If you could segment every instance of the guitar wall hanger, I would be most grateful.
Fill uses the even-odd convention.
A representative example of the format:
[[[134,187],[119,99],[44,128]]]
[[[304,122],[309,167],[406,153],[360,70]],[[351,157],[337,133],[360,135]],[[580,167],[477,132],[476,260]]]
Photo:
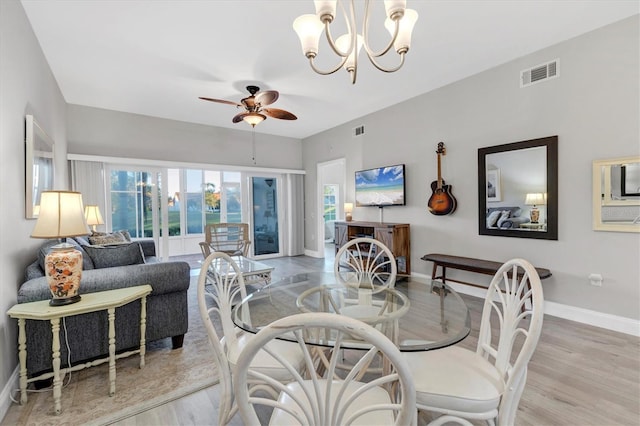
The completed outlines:
[[[451,214],[456,210],[457,202],[451,191],[451,185],[446,185],[441,175],[441,156],[446,154],[446,150],[443,142],[439,142],[437,148],[437,180],[431,183],[432,194],[428,201],[428,206],[429,212],[435,215],[446,215]]]

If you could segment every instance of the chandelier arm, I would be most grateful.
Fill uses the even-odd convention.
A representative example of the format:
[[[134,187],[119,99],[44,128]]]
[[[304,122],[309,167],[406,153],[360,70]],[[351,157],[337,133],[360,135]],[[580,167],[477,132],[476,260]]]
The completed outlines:
[[[365,9],[363,31],[363,46],[369,58],[373,61],[374,60],[370,58],[379,57],[385,55],[393,46],[397,38],[399,31],[400,23],[400,19],[394,19],[395,27],[394,33],[390,41],[386,47],[379,52],[375,52],[370,48],[369,44],[368,35],[369,19],[370,15],[369,6],[369,0],[365,1]]]
[[[368,57],[371,63],[379,70],[388,73],[392,73],[398,71],[403,65],[404,64],[406,51],[401,51],[400,54],[401,61],[400,62],[396,67],[392,68],[385,68],[378,64],[373,57],[369,56]]]
[[[329,75],[334,73],[344,66],[345,62],[346,64],[347,57],[343,57],[340,62],[336,67],[326,71],[321,70],[315,66],[314,61],[314,56],[308,56],[309,62],[312,69],[317,73],[323,75]]]
[[[353,0],[350,0],[350,15],[347,15],[343,2],[339,2],[344,16],[347,28],[347,32],[351,37],[353,39],[357,39],[357,36],[355,32],[356,28],[355,14],[355,10]],[[330,29],[330,22],[327,20],[324,21],[325,27],[325,34],[329,45],[334,52],[337,56],[348,58],[350,54],[354,51],[355,47],[355,43],[350,43],[350,47],[347,52],[342,52],[336,45]]]

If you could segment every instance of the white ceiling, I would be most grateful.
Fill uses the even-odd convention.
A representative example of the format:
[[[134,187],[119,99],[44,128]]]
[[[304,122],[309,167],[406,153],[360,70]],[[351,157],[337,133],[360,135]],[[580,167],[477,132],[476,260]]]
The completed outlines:
[[[638,0],[613,1],[543,0],[447,1],[407,0],[408,6],[418,11],[419,15],[404,68],[390,75],[378,71],[361,54],[357,83],[352,85],[344,69],[330,76],[321,76],[311,71],[291,24],[297,16],[315,11],[312,0],[231,0],[227,1],[151,0],[56,0],[22,0],[25,10],[67,103],[243,130],[251,129],[246,123],[232,124],[231,119],[238,111],[233,106],[202,101],[199,96],[238,101],[247,95],[245,88],[249,84],[280,92],[280,99],[271,106],[290,111],[298,116],[297,122],[270,118],[256,127],[256,132],[300,138],[304,138],[522,56],[640,12]],[[387,34],[381,23],[384,8],[376,0],[370,32]],[[329,68],[338,60],[320,45],[319,62]],[[384,42],[374,40],[374,47],[381,48]]]

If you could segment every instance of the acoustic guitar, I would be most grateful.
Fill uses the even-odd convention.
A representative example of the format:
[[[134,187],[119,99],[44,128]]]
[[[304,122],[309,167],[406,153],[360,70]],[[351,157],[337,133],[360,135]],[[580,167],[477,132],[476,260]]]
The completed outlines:
[[[451,185],[446,185],[441,175],[441,155],[446,155],[446,151],[443,142],[439,142],[437,152],[437,165],[438,175],[437,180],[431,183],[432,194],[428,201],[428,207],[430,212],[435,215],[447,215],[452,213],[456,210],[457,202],[455,198],[451,193]]]

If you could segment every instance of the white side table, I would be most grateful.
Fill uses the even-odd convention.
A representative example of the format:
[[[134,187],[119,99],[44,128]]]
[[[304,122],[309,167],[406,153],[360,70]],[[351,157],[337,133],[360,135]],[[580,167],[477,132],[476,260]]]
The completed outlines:
[[[21,404],[25,404],[27,400],[27,384],[34,381],[47,379],[53,376],[53,391],[55,414],[61,414],[61,394],[62,386],[61,373],[71,372],[98,365],[109,361],[109,396],[115,395],[116,359],[140,353],[140,368],[144,367],[144,359],[146,348],[146,296],[153,290],[150,285],[138,286],[92,293],[82,294],[82,300],[74,304],[62,306],[50,306],[48,300],[18,304],[14,305],[7,313],[10,317],[18,319],[19,332],[18,339],[20,370],[20,376]],[[108,358],[99,359],[87,363],[61,369],[60,350],[60,319],[73,316],[103,310],[107,310],[109,325],[108,331],[109,353]],[[53,371],[27,380],[27,345],[25,327],[26,319],[33,320],[50,320],[52,331],[52,363]],[[116,357],[115,351],[116,347],[115,309],[139,299],[141,300],[140,326],[140,349],[120,354]]]

